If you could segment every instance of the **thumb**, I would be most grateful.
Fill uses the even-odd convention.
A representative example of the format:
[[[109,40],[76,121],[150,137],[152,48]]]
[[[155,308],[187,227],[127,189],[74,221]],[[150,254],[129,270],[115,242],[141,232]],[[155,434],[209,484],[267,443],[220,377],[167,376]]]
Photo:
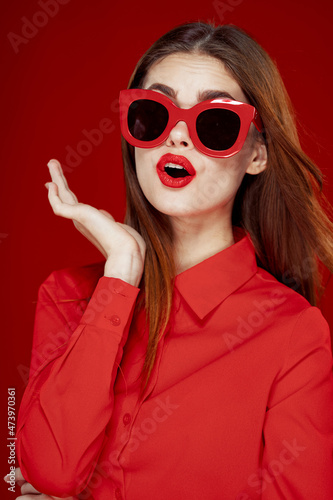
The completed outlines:
[[[16,468],[15,471],[15,482],[17,482],[20,488],[26,481],[21,472],[21,470],[20,468]],[[4,478],[5,482],[10,482],[13,478],[12,474],[7,474]]]

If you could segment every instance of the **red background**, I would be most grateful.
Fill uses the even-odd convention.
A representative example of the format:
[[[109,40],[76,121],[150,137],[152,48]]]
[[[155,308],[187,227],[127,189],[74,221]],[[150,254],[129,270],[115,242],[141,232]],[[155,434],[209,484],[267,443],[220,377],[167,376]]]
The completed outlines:
[[[305,150],[319,165],[326,177],[325,193],[333,203],[333,183],[331,138],[332,94],[332,5],[330,0],[282,0],[272,4],[264,0],[229,0],[217,2],[224,9],[219,11],[214,1],[202,2],[171,0],[167,2],[145,1],[95,0],[91,2],[76,0],[63,0],[56,14],[40,16],[42,1],[17,0],[3,5],[1,18],[2,66],[2,138],[0,230],[1,290],[3,354],[1,385],[1,410],[0,475],[7,473],[7,387],[16,387],[17,408],[24,389],[26,371],[29,365],[35,304],[39,284],[55,269],[94,262],[101,259],[100,254],[74,228],[71,222],[54,216],[48,203],[44,183],[49,180],[46,164],[50,158],[56,158],[69,167],[68,150],[80,150],[76,165],[67,172],[68,182],[81,201],[109,210],[117,220],[122,220],[125,206],[118,120],[116,101],[120,89],[126,88],[129,77],[138,59],[159,36],[176,25],[190,21],[213,20],[217,23],[233,23],[247,30],[264,47],[277,63],[297,112],[302,143]],[[106,118],[113,121],[114,131],[103,134],[101,144],[90,146],[90,151],[80,149],[80,141],[87,140],[83,132],[98,128],[101,121]],[[323,312],[333,331],[333,284],[330,280],[322,305]],[[16,42],[16,51],[8,36],[10,32],[24,37],[27,43]],[[15,498],[16,494],[9,494],[1,480],[1,498]],[[40,26],[23,32],[27,20]]]

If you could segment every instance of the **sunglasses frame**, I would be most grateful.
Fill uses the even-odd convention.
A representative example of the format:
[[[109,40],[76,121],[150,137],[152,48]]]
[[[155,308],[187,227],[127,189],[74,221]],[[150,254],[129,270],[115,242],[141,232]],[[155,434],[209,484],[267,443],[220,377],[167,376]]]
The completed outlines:
[[[124,138],[128,143],[135,147],[144,148],[153,148],[162,144],[168,137],[171,131],[179,121],[184,121],[187,125],[193,145],[201,152],[207,156],[223,158],[231,157],[241,150],[246,138],[252,122],[260,133],[263,129],[263,127],[261,119],[255,107],[249,104],[227,98],[219,98],[203,101],[190,108],[180,108],[175,105],[173,101],[163,94],[152,90],[144,89],[127,89],[120,91],[119,97],[120,111],[120,121],[121,131]],[[207,147],[202,143],[197,134],[196,127],[196,120],[198,116],[202,111],[215,108],[232,110],[240,119],[240,129],[235,143],[228,150],[214,150]],[[135,101],[141,99],[152,100],[165,106],[169,114],[169,118],[166,127],[161,135],[157,138],[151,141],[142,141],[133,137],[130,132],[127,119],[129,107]]]

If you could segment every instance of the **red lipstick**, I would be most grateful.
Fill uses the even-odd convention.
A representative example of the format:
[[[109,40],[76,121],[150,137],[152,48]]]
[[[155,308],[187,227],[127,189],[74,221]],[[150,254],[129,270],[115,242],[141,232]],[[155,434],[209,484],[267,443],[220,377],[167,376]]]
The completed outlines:
[[[193,166],[186,157],[169,153],[162,156],[158,162],[156,167],[158,175],[162,183],[168,187],[177,188],[183,187],[190,183],[194,179],[196,172]]]

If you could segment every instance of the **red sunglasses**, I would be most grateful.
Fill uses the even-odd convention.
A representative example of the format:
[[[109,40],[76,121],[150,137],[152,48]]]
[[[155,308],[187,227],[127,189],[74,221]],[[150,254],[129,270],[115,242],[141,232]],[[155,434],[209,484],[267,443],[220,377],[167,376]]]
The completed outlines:
[[[186,121],[191,139],[195,147],[205,155],[224,158],[232,156],[241,150],[252,122],[260,133],[263,127],[260,117],[256,109],[248,104],[225,98],[218,98],[201,102],[188,109],[179,108],[167,97],[159,92],[143,89],[129,89],[120,91],[119,101],[120,105],[120,122],[122,134],[126,141],[133,146],[143,148],[152,148],[160,145],[167,139],[173,127],[180,121]]]

